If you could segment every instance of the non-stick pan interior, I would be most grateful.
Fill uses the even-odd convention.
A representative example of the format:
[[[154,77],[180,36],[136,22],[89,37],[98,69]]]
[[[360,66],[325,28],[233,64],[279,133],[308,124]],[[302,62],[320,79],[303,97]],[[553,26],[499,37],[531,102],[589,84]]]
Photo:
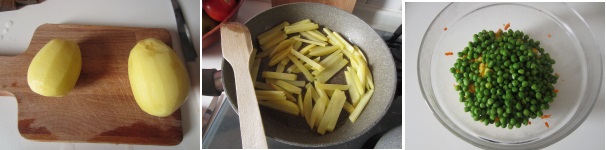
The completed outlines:
[[[260,14],[249,20],[246,24],[251,33],[254,47],[259,47],[256,36],[285,21],[292,23],[305,19],[309,19],[323,27],[327,27],[332,30],[341,33],[344,38],[353,44],[357,45],[365,54],[368,60],[371,71],[373,75],[375,86],[375,92],[370,101],[355,123],[351,123],[348,119],[349,113],[343,111],[333,132],[321,135],[310,129],[307,125],[304,118],[289,115],[276,111],[262,107],[260,108],[266,135],[271,138],[284,143],[296,146],[311,147],[320,147],[336,145],[352,140],[367,132],[382,118],[391,104],[396,87],[396,75],[394,62],[390,53],[385,43],[370,26],[352,14],[331,6],[314,3],[293,3],[275,7]],[[232,66],[224,60],[223,63],[223,81],[226,93],[234,109],[237,109],[236,91],[235,86]],[[328,82],[342,83],[342,72]],[[262,67],[262,70],[270,70],[275,68]],[[267,64],[266,59],[261,64]],[[301,80],[305,79],[301,76]]]

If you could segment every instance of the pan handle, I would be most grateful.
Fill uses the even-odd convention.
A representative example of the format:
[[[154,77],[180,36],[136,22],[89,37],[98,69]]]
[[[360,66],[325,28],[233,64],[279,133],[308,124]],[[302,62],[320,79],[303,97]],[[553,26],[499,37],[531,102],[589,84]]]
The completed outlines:
[[[202,95],[211,96],[219,96],[224,91],[222,82],[221,80],[222,76],[221,72],[216,69],[202,69]]]

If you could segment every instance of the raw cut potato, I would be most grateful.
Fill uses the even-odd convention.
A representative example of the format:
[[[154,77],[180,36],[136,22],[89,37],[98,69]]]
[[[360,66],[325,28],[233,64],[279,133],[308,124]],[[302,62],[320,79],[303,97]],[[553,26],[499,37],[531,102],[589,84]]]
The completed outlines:
[[[80,49],[77,43],[63,39],[53,39],[46,44],[34,57],[28,69],[27,78],[28,84],[32,91],[44,96],[55,97],[62,97],[68,94],[74,87],[77,81],[81,71],[82,61]]]
[[[154,116],[163,117],[170,115],[180,107],[187,98],[190,86],[188,73],[182,61],[170,47],[158,39],[149,38],[139,41],[131,51],[129,56],[128,65],[128,71],[129,79],[135,100],[141,109],[147,113]]]
[[[325,27],[321,29],[326,35],[319,31],[318,25],[307,19],[291,24],[285,22],[258,36],[259,43],[262,51],[251,57],[255,59],[252,70],[253,76],[262,71],[262,79],[266,81],[266,85],[254,78],[257,91],[257,98],[260,105],[276,110],[303,117],[311,129],[322,135],[335,129],[340,113],[344,110],[350,114],[349,119],[354,124],[366,106],[374,92],[374,86],[366,58],[358,47],[349,43],[337,32],[331,31]],[[337,84],[327,83],[336,74],[345,74],[346,83]],[[266,57],[269,61],[268,66],[276,69],[267,70],[259,70],[260,64],[256,62]],[[299,75],[304,76],[306,80],[301,80]],[[349,95],[349,101],[346,95],[345,90]]]

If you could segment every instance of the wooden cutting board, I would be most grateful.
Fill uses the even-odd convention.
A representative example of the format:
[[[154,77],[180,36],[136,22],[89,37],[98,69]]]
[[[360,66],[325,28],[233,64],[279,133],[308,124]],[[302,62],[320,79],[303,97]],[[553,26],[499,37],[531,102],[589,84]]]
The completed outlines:
[[[131,89],[128,77],[128,58],[130,51],[139,40],[152,37],[163,41],[170,46],[172,42],[170,34],[166,29],[75,25],[53,24],[44,24],[37,28],[26,51],[22,54],[15,56],[0,56],[0,95],[7,95],[16,97],[18,104],[18,130],[23,137],[30,140],[49,141],[82,142],[132,144],[161,145],[175,145],[180,143],[183,136],[180,109],[170,116],[161,118],[150,115],[142,111],[135,102]],[[50,40],[59,37],[77,42],[80,46],[82,58],[82,69],[78,80],[73,90],[64,97],[57,98],[41,96],[33,92],[27,84],[27,70],[35,54]]]

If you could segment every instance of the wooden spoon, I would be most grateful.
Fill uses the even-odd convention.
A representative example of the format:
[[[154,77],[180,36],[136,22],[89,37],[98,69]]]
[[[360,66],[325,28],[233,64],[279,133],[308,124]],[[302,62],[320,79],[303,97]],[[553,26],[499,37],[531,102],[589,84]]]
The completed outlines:
[[[247,27],[240,23],[234,22],[226,23],[221,26],[221,39],[222,51],[223,57],[233,66],[237,92],[236,92],[239,114],[240,126],[243,148],[248,149],[267,149],[267,143],[260,114],[252,79],[250,75],[249,66],[249,61],[251,53],[253,49],[250,32]]]

